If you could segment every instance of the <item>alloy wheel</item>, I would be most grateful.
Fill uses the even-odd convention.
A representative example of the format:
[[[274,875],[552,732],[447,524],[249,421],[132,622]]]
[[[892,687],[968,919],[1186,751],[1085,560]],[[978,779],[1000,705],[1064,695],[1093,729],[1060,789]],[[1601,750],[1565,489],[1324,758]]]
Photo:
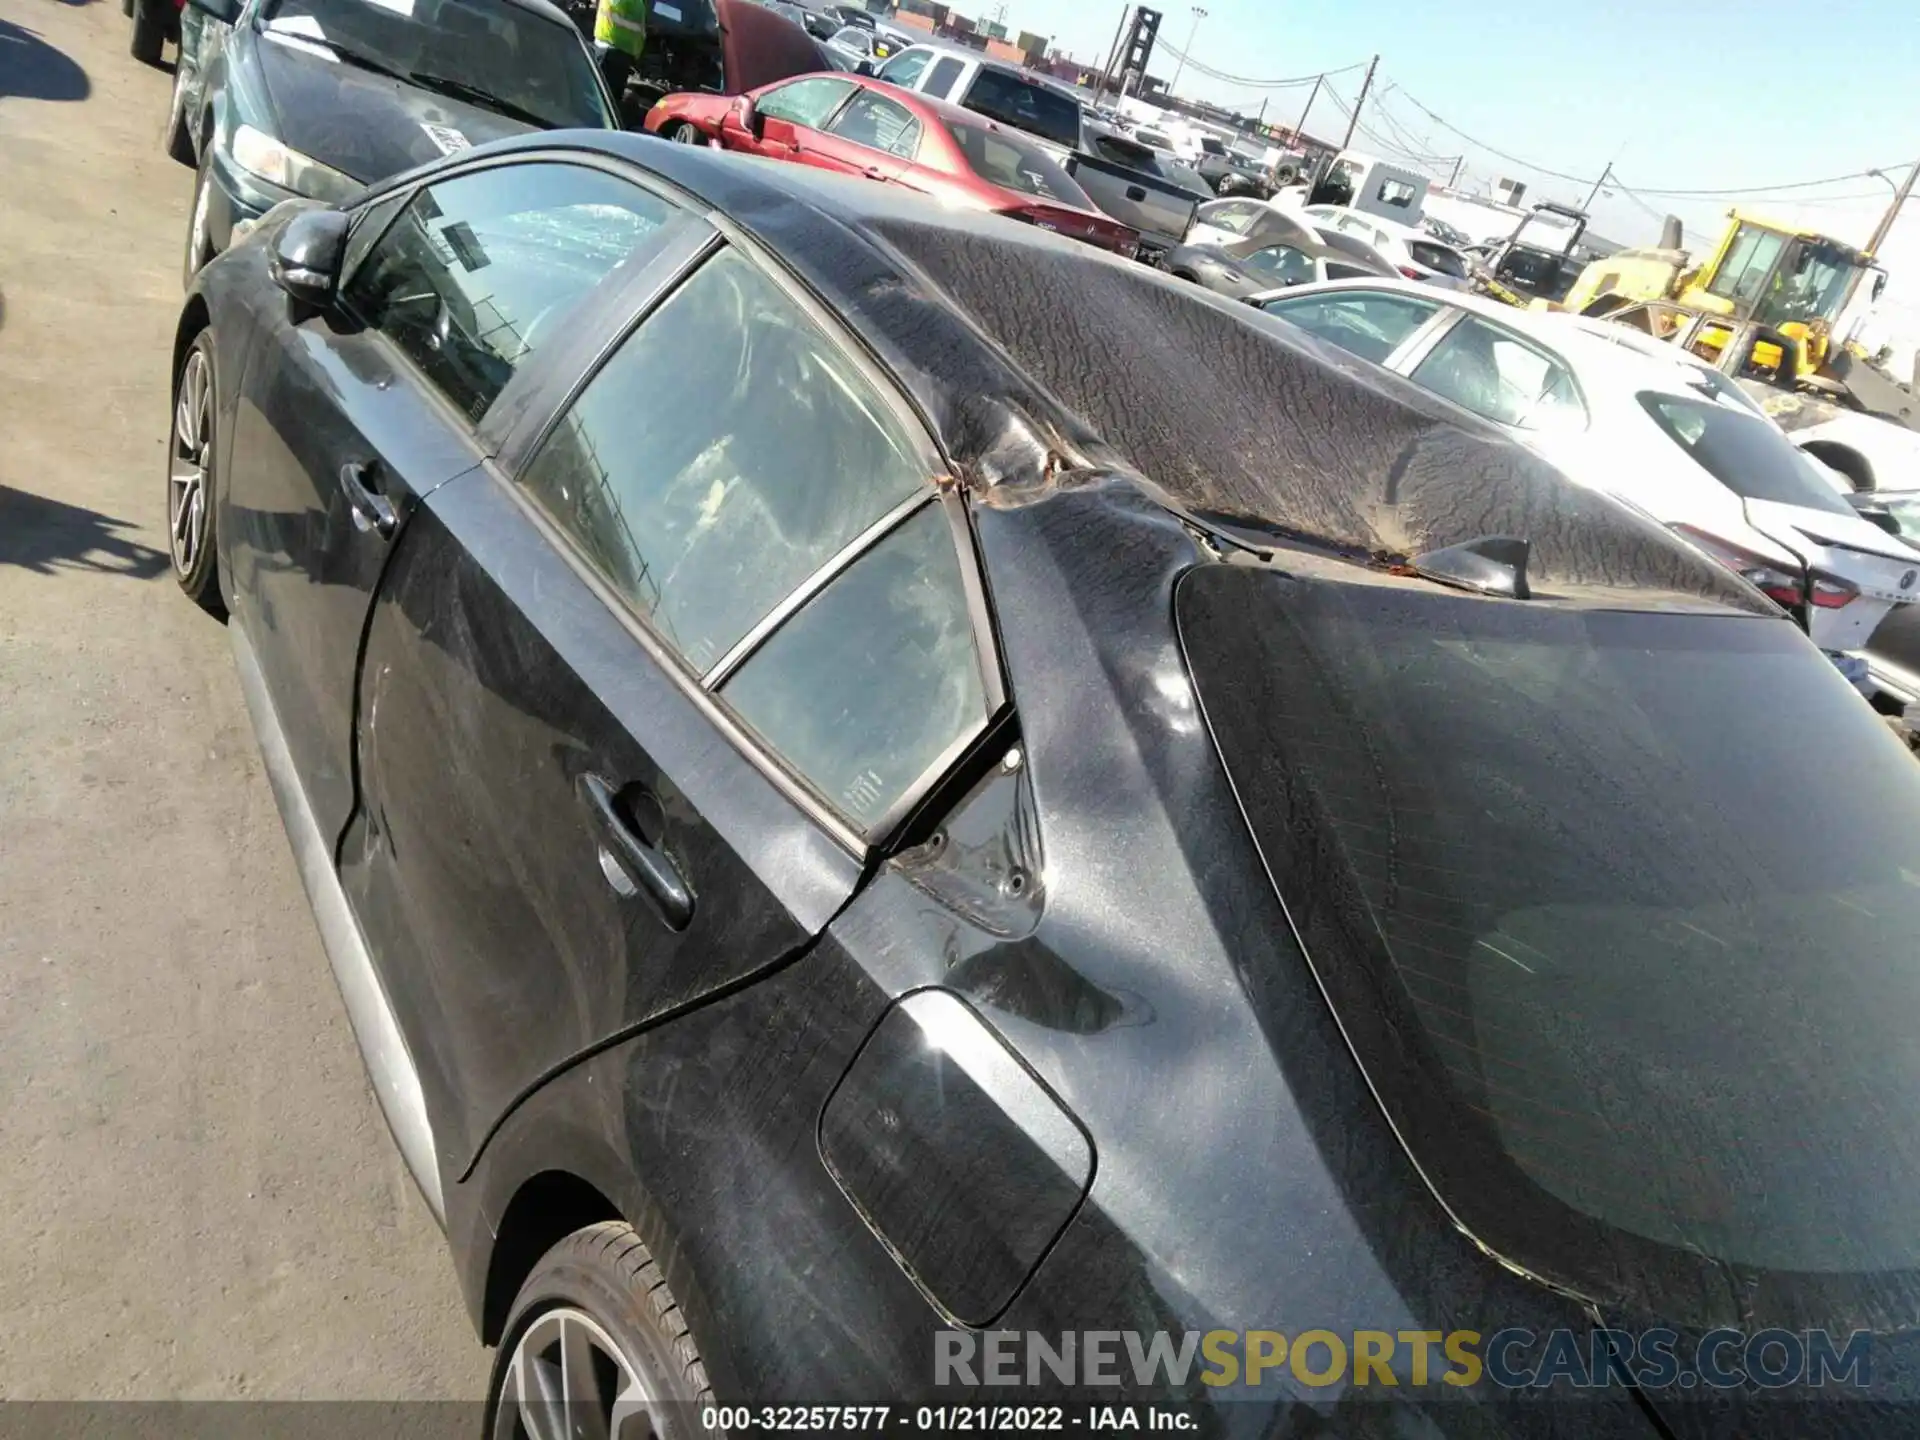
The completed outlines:
[[[564,1440],[568,1437],[601,1437],[607,1440],[637,1440],[657,1434],[662,1429],[654,1412],[656,1400],[606,1330],[582,1309],[559,1307],[542,1312],[521,1334],[502,1380],[491,1440]]]
[[[209,364],[203,349],[191,351],[181,376],[174,415],[169,477],[169,523],[171,556],[177,572],[182,577],[192,576],[207,542],[210,501],[208,481],[212,430],[212,390]]]
[[[692,145],[706,144],[706,138],[691,122],[681,121],[673,128],[671,139],[677,143]]]

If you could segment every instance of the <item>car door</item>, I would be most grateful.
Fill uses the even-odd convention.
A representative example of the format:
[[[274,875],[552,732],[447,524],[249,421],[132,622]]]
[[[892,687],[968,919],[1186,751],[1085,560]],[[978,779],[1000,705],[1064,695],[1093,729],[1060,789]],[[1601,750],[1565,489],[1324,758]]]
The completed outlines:
[[[854,79],[835,76],[812,76],[785,82],[762,91],[755,98],[757,135],[742,129],[732,111],[723,123],[723,140],[727,148],[741,149],[776,159],[803,159],[811,135],[824,125],[858,88]]]
[[[808,164],[884,182],[896,180],[915,161],[924,129],[919,119],[900,103],[871,89],[863,88],[832,116],[823,130],[805,136],[804,156]]]
[[[419,1067],[444,1171],[458,1176],[514,1101],[574,1057],[799,956],[857,889],[870,850],[1002,703],[963,511],[932,482],[942,463],[902,400],[771,263],[728,245],[686,275],[654,275],[616,316],[639,315],[636,328],[593,337],[597,368],[555,369],[552,404],[530,415],[493,464],[429,495],[391,566],[366,639],[359,739],[360,803],[341,849],[341,881],[376,948],[382,979]]]
[[[223,529],[237,604],[319,830],[330,844],[338,837],[351,805],[356,662],[373,589],[420,496],[478,464],[488,450],[480,422],[532,354],[564,333],[570,312],[599,281],[658,239],[674,211],[591,167],[550,164],[518,168],[510,191],[491,168],[457,175],[366,210],[348,247],[357,267],[344,278],[339,305],[320,315],[280,307],[247,371],[237,415]]]

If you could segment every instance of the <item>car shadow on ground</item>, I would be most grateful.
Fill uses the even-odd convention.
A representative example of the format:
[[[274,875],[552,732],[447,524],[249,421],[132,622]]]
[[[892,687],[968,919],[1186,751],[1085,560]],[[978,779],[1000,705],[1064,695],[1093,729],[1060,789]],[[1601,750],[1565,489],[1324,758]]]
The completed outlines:
[[[91,86],[85,70],[61,51],[48,44],[33,31],[8,21],[0,20],[0,99],[17,98],[51,101],[81,101],[89,97]]]
[[[69,568],[124,575],[143,580],[155,578],[169,566],[168,554],[124,535],[130,523],[88,509],[0,485],[0,566],[17,565],[42,575]]]

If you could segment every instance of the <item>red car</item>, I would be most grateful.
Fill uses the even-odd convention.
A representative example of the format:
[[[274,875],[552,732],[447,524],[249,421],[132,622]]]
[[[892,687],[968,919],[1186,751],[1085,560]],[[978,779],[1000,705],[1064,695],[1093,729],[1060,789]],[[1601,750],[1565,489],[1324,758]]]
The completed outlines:
[[[922,194],[947,206],[992,211],[1132,257],[1138,233],[1101,213],[1074,179],[1031,138],[966,109],[867,78],[838,72],[799,76],[732,97],[698,93],[673,93],[662,98],[646,116],[645,130],[673,141],[708,144],[881,181]]]

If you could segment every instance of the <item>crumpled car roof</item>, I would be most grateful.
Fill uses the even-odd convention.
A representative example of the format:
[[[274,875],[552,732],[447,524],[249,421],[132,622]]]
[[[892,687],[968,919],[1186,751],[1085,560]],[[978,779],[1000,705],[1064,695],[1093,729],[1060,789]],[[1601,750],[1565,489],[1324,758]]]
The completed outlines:
[[[1135,263],[993,217],[941,210],[868,181],[827,176],[800,166],[610,135],[605,142],[698,194],[773,250],[844,317],[920,403],[962,482],[993,503],[1015,503],[1088,471],[1130,474],[1177,509],[1357,555],[1396,559],[1494,534],[1528,539],[1535,586],[1619,592],[1619,604],[1665,596],[1777,615],[1763,596],[1643,515],[1568,478],[1487,423],[1282,322]]]

